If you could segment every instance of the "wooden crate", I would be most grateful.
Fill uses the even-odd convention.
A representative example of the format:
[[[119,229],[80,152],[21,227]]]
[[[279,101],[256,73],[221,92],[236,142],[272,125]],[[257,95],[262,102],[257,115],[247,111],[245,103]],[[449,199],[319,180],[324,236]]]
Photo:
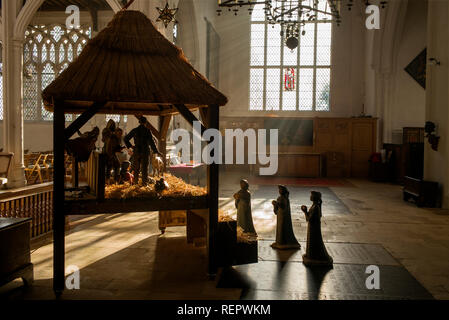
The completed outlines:
[[[182,226],[186,226],[187,222],[187,218],[186,211],[184,210],[171,210],[167,211],[159,211],[159,228],[163,234],[164,232],[165,234],[165,229],[168,227]]]
[[[93,151],[86,165],[87,181],[88,185],[90,189],[90,193],[95,196],[97,200],[101,201],[104,200],[105,192],[105,155],[102,154],[96,151]]]
[[[258,242],[256,241],[249,243],[241,243],[237,242],[237,221],[229,221],[225,222],[218,222],[217,237],[218,266],[223,267],[245,264],[256,263],[258,262]]]

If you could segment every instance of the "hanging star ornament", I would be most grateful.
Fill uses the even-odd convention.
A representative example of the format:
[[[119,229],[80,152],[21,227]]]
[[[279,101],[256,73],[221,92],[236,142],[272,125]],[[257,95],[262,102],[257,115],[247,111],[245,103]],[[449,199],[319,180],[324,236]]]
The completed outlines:
[[[174,9],[169,8],[168,1],[163,9],[161,9],[158,7],[156,8],[160,14],[156,21],[158,22],[162,21],[164,24],[165,28],[167,28],[168,24],[172,22],[177,23],[176,19],[175,21],[175,16],[178,10],[178,8],[174,8]]]

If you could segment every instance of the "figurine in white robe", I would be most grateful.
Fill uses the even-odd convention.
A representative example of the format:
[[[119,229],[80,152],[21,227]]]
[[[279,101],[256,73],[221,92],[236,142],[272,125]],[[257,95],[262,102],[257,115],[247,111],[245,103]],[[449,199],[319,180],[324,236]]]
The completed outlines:
[[[234,194],[235,201],[235,205],[237,209],[237,225],[242,228],[245,233],[251,233],[256,234],[256,232],[253,224],[251,206],[251,194],[248,189],[249,189],[249,185],[247,180],[241,180],[240,183],[241,190]]]

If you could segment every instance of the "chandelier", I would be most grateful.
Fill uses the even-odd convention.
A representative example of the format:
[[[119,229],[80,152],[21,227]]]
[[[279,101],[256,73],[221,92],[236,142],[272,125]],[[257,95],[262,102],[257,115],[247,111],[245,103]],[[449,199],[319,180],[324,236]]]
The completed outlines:
[[[255,5],[264,5],[267,21],[271,23],[278,23],[282,25],[294,23],[303,23],[310,21],[317,20],[318,13],[321,18],[328,19],[333,18],[338,24],[340,21],[340,4],[342,0],[218,0],[219,9],[216,11],[220,16],[222,12],[222,8],[228,8],[228,11],[232,11],[236,16],[242,7],[248,7],[248,11],[251,15]]]
[[[346,6],[350,11],[356,0],[218,0],[218,6],[217,13],[219,16],[223,13],[223,9],[226,8],[236,16],[243,7],[247,7],[249,14],[251,15],[256,5],[263,5],[266,21],[271,24],[281,24],[281,34],[285,36],[287,46],[292,50],[296,48],[299,42],[298,39],[300,34],[305,35],[305,30],[299,31],[307,22],[330,20],[334,21],[337,25],[341,25],[341,7]],[[388,0],[381,0],[380,4],[384,9]],[[359,0],[367,6],[371,4],[369,0]]]

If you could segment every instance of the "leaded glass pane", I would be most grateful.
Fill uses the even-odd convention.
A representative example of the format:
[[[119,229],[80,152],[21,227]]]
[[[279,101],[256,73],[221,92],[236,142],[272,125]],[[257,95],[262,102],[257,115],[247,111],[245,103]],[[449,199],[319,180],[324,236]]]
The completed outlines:
[[[68,59],[69,61],[73,61],[74,56],[74,52],[73,45],[71,44],[69,44],[68,49],[68,54],[67,52]]]
[[[250,110],[263,110],[263,106],[264,78],[264,69],[251,69],[250,72]]]
[[[314,57],[315,35],[315,23],[306,23],[302,29],[306,33],[303,35],[301,35],[300,42],[300,61],[299,61],[301,66],[312,66],[314,63]]]
[[[265,24],[252,24],[251,27],[251,66],[263,66],[264,64],[265,41]]]
[[[314,78],[313,76],[314,70],[311,68],[303,69],[299,69],[299,110],[304,111],[313,111],[313,103],[314,97],[313,92]]]
[[[24,47],[24,55],[23,59],[24,63],[30,62],[29,61],[31,58],[31,52],[30,48],[28,44],[25,44]]]
[[[283,93],[282,110],[288,111],[292,111],[296,110],[297,90],[297,68],[284,68],[284,73],[283,78],[284,84],[283,89]]]
[[[53,30],[50,33],[52,36],[54,40],[54,41],[59,42],[61,38],[64,34],[65,33],[62,29],[61,26],[54,26]]]
[[[54,70],[51,64],[46,64],[42,72],[42,83],[41,90],[43,90],[55,79],[55,75]],[[42,120],[46,121],[53,120],[53,114],[49,112],[44,108],[43,103],[42,104],[42,112],[41,110],[42,116]]]
[[[318,4],[318,8],[321,12],[319,12],[318,13],[317,17],[318,21],[320,21],[329,20],[330,16],[323,13],[322,12],[329,12],[330,11],[329,7],[328,2],[327,0],[319,0]]]
[[[329,111],[330,86],[330,68],[320,68],[316,70],[316,111]]]
[[[50,47],[50,60],[51,62],[56,63],[56,54],[55,45],[52,43]]]
[[[296,66],[297,64],[298,50],[297,48],[293,50],[292,50],[285,46],[284,49],[283,65],[286,66]]]
[[[78,41],[79,37],[75,32],[71,37],[71,38],[74,44],[75,43]]]
[[[61,73],[68,67],[68,63],[64,63],[60,68],[60,73]]]
[[[26,77],[24,77],[23,90],[24,94],[23,94],[24,120],[28,121],[32,121],[37,120],[38,101],[37,73],[34,65],[25,66],[26,70]]]
[[[43,45],[41,53],[41,62],[43,63],[47,61],[47,46],[45,45]]]
[[[279,110],[280,102],[280,69],[267,69],[266,72],[266,110]]]
[[[83,49],[83,47],[81,43],[79,45],[78,43],[77,50],[77,55],[78,57],[81,53]]]
[[[279,66],[281,63],[281,28],[279,24],[267,27],[267,53],[266,62],[267,66]]]
[[[106,115],[106,122],[107,122],[111,119],[115,121],[116,123],[120,122],[121,117],[119,116],[121,115]]]
[[[59,63],[62,63],[65,59],[65,49],[63,44],[61,44],[59,48]]]
[[[259,4],[254,6],[254,9],[252,13],[251,20],[255,22],[260,21],[265,21],[265,15],[264,11],[265,5],[263,4]]]
[[[317,30],[319,37],[317,37],[317,59],[316,64],[319,66],[330,66],[331,48],[331,43],[332,23],[317,23]]]
[[[64,25],[55,24],[57,25],[48,25],[30,26],[25,33],[26,38],[24,48],[24,86],[23,90],[24,112],[24,120],[52,120],[52,114],[46,111],[43,107],[41,99],[41,93],[44,88],[50,84],[59,73],[66,69],[68,65],[83,48],[90,36],[90,29],[80,29],[68,31]],[[66,120],[71,121],[76,118],[72,115],[66,115]]]

